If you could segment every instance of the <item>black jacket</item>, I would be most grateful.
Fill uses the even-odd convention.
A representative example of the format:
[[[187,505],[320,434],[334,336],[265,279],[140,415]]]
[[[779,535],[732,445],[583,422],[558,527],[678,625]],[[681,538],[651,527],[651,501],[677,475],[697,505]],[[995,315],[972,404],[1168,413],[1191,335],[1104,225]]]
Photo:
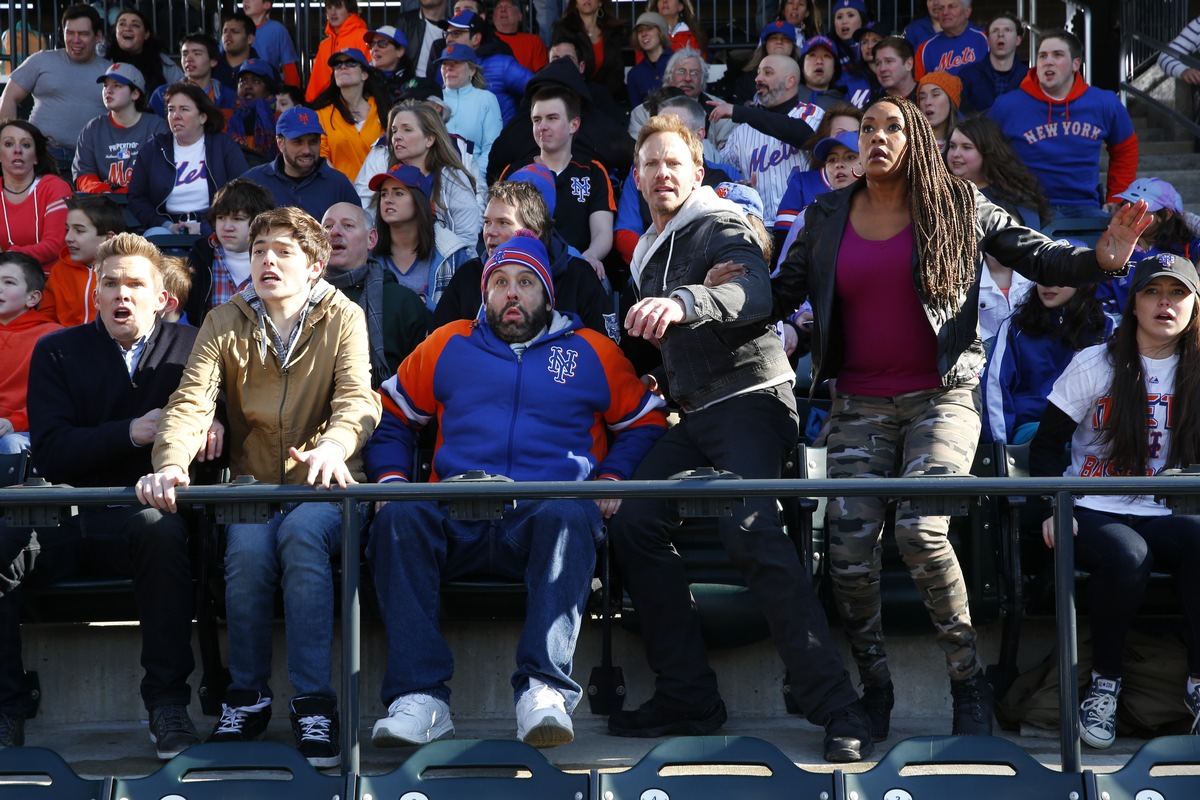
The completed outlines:
[[[1011,216],[976,190],[975,234],[980,255],[973,282],[958,304],[958,311],[953,314],[933,307],[917,281],[919,258],[915,246],[912,255],[914,285],[937,339],[937,368],[945,387],[957,386],[981,374],[985,361],[984,349],[977,332],[979,280],[985,253],[1042,285],[1079,286],[1126,274],[1104,272],[1097,264],[1093,250],[1056,244],[1035,230],[1019,225]],[[780,264],[779,271],[773,282],[776,318],[784,318],[808,298],[815,314],[812,332],[812,370],[814,387],[838,374],[844,355],[843,332],[834,298],[835,266],[847,223],[853,194],[866,186],[863,179],[846,188],[821,194],[807,208],[804,228]]]
[[[151,333],[132,377],[128,374],[120,348],[99,320],[64,329],[40,338],[31,357],[28,397],[31,447],[36,468],[49,482],[85,487],[133,486],[140,477],[153,471],[150,446],[136,447],[129,437],[130,422],[151,410],[164,408],[179,383],[198,331],[193,327],[159,321]]]

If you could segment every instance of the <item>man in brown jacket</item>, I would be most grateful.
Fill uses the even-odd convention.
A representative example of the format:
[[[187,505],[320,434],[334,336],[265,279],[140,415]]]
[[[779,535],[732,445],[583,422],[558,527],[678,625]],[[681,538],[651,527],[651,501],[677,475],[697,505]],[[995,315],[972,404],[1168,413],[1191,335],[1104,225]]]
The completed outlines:
[[[380,399],[371,389],[367,331],[361,309],[321,278],[332,249],[322,225],[300,209],[285,207],[262,213],[251,223],[251,285],[206,316],[179,388],[164,411],[153,453],[154,473],[143,477],[136,486],[139,500],[160,509],[175,511],[175,487],[188,485],[187,467],[197,453],[206,458],[206,436],[218,393],[225,393],[231,471],[236,475],[251,475],[265,483],[347,486],[363,476],[358,452],[380,420]],[[340,548],[341,521],[338,503],[314,502],[288,505],[265,524],[231,524],[227,530],[226,574],[231,680],[221,718],[208,741],[249,741],[263,734],[271,716],[270,649],[275,588],[282,578],[290,680],[297,693],[289,704],[298,750],[317,768],[339,765],[337,700],[331,684],[333,589],[329,556]]]

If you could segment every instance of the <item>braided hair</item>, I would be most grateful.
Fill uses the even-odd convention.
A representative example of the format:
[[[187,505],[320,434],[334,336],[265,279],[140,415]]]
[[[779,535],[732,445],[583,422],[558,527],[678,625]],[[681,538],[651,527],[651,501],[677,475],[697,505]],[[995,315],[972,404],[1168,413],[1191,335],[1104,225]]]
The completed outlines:
[[[906,99],[887,95],[877,99],[876,104],[889,103],[897,107],[904,121],[907,140],[907,177],[909,188],[908,200],[920,265],[922,288],[928,300],[939,311],[952,315],[960,310],[968,289],[976,281],[979,257],[975,232],[975,201],[973,185],[950,174],[943,159],[930,124],[917,105]]]

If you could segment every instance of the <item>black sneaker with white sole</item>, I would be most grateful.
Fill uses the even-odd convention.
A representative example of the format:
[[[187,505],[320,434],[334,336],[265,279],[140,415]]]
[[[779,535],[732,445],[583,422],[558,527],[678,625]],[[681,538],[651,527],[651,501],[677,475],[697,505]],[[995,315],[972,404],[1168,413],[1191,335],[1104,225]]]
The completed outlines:
[[[322,696],[298,696],[291,701],[290,719],[298,750],[314,768],[330,768],[339,766],[341,762],[339,737],[340,730],[335,699]]]
[[[189,716],[186,705],[166,705],[149,710],[149,730],[151,739],[155,743],[157,758],[164,760],[169,760],[187,748],[200,743],[200,738]]]
[[[271,697],[263,697],[256,692],[232,690],[227,693],[220,718],[206,741],[211,743],[220,742],[246,742],[255,740],[265,732],[271,718]]]

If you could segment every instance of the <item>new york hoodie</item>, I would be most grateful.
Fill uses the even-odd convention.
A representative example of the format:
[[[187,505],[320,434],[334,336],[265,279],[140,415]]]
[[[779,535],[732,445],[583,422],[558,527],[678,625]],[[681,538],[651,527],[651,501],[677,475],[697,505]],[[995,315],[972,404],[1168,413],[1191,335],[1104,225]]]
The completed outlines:
[[[1077,74],[1071,90],[1063,100],[1052,99],[1042,90],[1034,67],[1024,78],[1018,91],[1009,92],[998,98],[988,113],[1001,127],[1020,158],[1039,179],[1044,193],[1051,205],[1099,206],[1108,201],[1120,202],[1114,196],[1126,189],[1136,176],[1138,159],[1138,142],[1129,114],[1115,93],[1090,86]],[[1110,156],[1105,198],[1098,194],[1100,146],[1104,143]]]

